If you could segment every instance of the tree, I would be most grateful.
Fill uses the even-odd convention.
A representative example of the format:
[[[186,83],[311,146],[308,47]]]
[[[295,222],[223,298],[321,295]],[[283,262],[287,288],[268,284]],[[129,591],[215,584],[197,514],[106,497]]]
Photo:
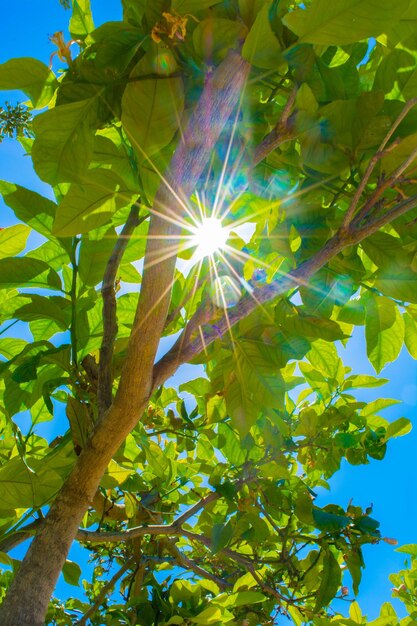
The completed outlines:
[[[352,603],[349,620],[331,613],[330,601],[346,594],[345,568],[356,594],[362,576],[362,545],[380,541],[379,523],[359,507],[319,506],[314,489],[327,483],[344,459],[356,465],[383,458],[388,440],[409,431],[405,418],[390,423],[376,414],[390,402],[382,398],[367,406],[355,398],[355,388],[382,385],[383,379],[351,373],[338,355],[336,343],[346,341],[355,326],[365,325],[368,356],[377,373],[397,357],[403,344],[417,358],[417,182],[414,178],[416,153],[416,0],[342,0],[338,2],[274,0],[123,0],[124,20],[94,28],[88,0],[73,0],[69,43],[60,32],[54,35],[61,76],[36,59],[13,59],[0,66],[0,88],[23,90],[36,113],[30,127],[25,109],[4,110],[4,134],[17,133],[40,178],[51,186],[55,201],[10,182],[0,182],[0,191],[20,223],[0,231],[0,277],[3,323],[27,322],[33,341],[7,336],[0,340],[4,424],[0,467],[3,552],[34,535],[22,564],[2,556],[15,571],[2,574],[2,590],[11,584],[0,611],[2,625],[37,626],[46,623],[78,624],[270,624],[280,614],[321,625],[363,623],[358,605]],[[80,569],[66,558],[74,539],[89,548],[95,565],[93,581],[87,587],[91,607],[75,597],[64,607],[50,598],[60,572],[77,585]],[[412,624],[416,605],[412,572],[395,577],[396,594],[405,600]],[[204,366],[204,374],[172,389],[168,379],[185,363]],[[36,435],[36,425],[50,418],[60,424],[61,434],[51,443]],[[220,250],[203,248],[192,257],[195,244],[222,223]],[[33,426],[21,433],[12,416],[29,410]],[[21,255],[32,229],[41,235],[42,245]],[[385,625],[399,622],[392,608],[385,604],[380,615]],[[111,599],[118,584],[126,602]],[[415,569],[414,546],[406,547]],[[239,228],[252,223],[252,237]],[[182,580],[179,569],[193,574]]]

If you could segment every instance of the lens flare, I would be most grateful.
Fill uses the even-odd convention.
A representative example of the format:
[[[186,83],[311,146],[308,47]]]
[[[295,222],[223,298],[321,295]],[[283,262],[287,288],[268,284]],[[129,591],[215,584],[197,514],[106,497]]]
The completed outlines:
[[[203,217],[201,221],[197,226],[192,228],[192,245],[196,247],[196,257],[198,260],[206,257],[212,257],[216,252],[225,248],[229,235],[229,230],[223,226],[222,221],[215,217]]]
[[[242,296],[243,293],[240,284],[230,276],[226,275],[227,276],[218,276],[213,282],[211,290],[211,296],[212,300],[217,307],[225,309],[233,307],[238,303]]]

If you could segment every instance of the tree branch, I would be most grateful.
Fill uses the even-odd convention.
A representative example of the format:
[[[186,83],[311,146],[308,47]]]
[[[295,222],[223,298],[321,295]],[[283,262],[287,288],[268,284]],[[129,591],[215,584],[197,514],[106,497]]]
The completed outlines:
[[[184,569],[193,571],[196,575],[201,577],[212,581],[220,587],[223,591],[232,586],[232,585],[223,579],[216,576],[200,566],[180,551],[174,543],[172,543],[171,546],[172,553],[175,555],[178,565]]]
[[[177,369],[182,364],[191,360],[205,350],[217,339],[222,337],[261,304],[269,302],[300,285],[307,284],[310,277],[330,260],[345,248],[358,243],[395,219],[417,207],[417,195],[399,203],[384,215],[370,219],[361,227],[351,227],[346,231],[341,229],[327,242],[325,246],[311,258],[292,271],[269,284],[254,289],[252,293],[244,296],[235,307],[231,309],[214,324],[209,324],[212,317],[211,309],[206,310],[202,308],[198,309],[183,332],[174,345],[154,366],[154,390],[164,383]]]
[[[84,529],[79,529],[77,536],[78,540],[103,543],[112,542],[128,541],[147,534],[154,535],[176,535],[181,528],[182,524],[188,520],[201,510],[221,497],[221,494],[217,492],[211,492],[188,509],[169,525],[145,525],[131,528],[127,530],[114,532],[89,531]],[[236,489],[240,488],[246,481],[239,481],[235,484]]]
[[[369,215],[372,209],[382,195],[384,191],[395,186],[395,184],[405,171],[410,167],[417,157],[417,149],[415,149],[403,163],[385,180],[380,183],[372,195],[352,221],[352,224],[357,225],[365,218]]]
[[[296,98],[298,87],[294,86],[278,122],[274,128],[262,141],[256,148],[253,158],[253,166],[257,165],[273,151],[281,145],[295,138],[294,129],[290,120],[291,111],[293,107]]]
[[[404,119],[408,113],[417,103],[417,96],[407,102],[399,115],[390,128],[374,156],[372,157],[349,206],[345,214],[341,227],[341,234],[346,233],[354,216],[360,199],[377,164],[385,154],[396,146],[396,143],[392,144],[389,149],[385,148],[400,124]]]
[[[103,494],[99,489],[97,491],[92,502],[92,506],[97,513],[101,518],[109,519],[115,521],[126,521],[128,518],[125,507],[124,505],[118,504],[107,498]]]
[[[117,316],[117,307],[115,286],[116,276],[124,253],[134,230],[146,217],[139,219],[139,206],[136,202],[131,208],[128,218],[116,242],[106,267],[103,279],[101,292],[103,301],[103,336],[100,351],[98,384],[97,397],[99,416],[102,416],[112,403],[112,387],[113,383],[112,372],[112,363],[114,343],[118,333]]]
[[[369,220],[360,228],[358,228],[355,232],[356,237],[360,237],[359,241],[378,231],[381,227],[385,226],[404,214],[417,207],[417,195],[415,195],[402,201],[382,215],[372,218],[372,214]]]
[[[43,518],[39,518],[13,533],[10,534],[0,541],[0,552],[8,552],[25,541],[33,537],[34,533],[40,526],[43,522]]]
[[[124,564],[104,586],[103,586],[93,604],[87,611],[80,620],[74,623],[78,626],[86,626],[88,619],[94,615],[101,605],[105,600],[109,592],[123,575],[131,566],[134,562],[134,558],[130,557]]]

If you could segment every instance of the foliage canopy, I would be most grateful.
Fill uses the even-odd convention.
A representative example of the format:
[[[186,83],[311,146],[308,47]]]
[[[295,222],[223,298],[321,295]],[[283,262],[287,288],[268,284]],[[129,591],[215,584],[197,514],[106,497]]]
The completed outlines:
[[[336,350],[358,326],[365,326],[367,354],[377,374],[405,347],[417,359],[417,98],[417,0],[363,0],[123,0],[124,20],[95,27],[88,0],[71,0],[70,41],[55,33],[57,73],[35,58],[12,59],[0,66],[0,89],[19,89],[31,100],[32,122],[23,107],[2,109],[3,135],[19,137],[40,179],[51,186],[50,198],[8,181],[0,181],[0,192],[19,223],[0,231],[0,254],[2,435],[0,441],[1,527],[0,558],[5,567],[0,580],[2,596],[16,575],[0,614],[2,624],[36,625],[50,623],[166,625],[274,624],[280,615],[319,626],[364,624],[359,606],[353,601],[348,618],[335,613],[331,600],[357,594],[363,567],[362,546],[382,540],[378,521],[358,506],[321,505],[314,489],[325,486],[344,461],[356,465],[384,457],[388,441],[410,431],[405,417],[391,423],[378,414],[396,401],[381,398],[369,404],[356,399],[356,389],[383,385],[384,379],[350,371]],[[73,538],[87,546],[94,564],[93,579],[83,583],[88,602],[76,595],[64,605],[49,598],[61,568],[67,583],[80,586],[81,569],[66,558]],[[196,261],[191,233],[203,215],[220,217],[230,234],[225,248]],[[410,613],[400,623],[413,624],[416,618],[416,546],[404,546],[411,568],[393,576],[396,592]],[[37,533],[23,564],[5,553]],[[49,442],[37,434],[38,424],[54,419],[60,436]],[[387,602],[374,626],[396,625],[400,620]],[[201,367],[186,369],[188,379],[179,386],[167,381],[185,362]],[[13,419],[23,411],[30,413],[31,427],[23,432]],[[30,339],[13,336],[15,322],[24,322]],[[26,250],[27,237],[35,230],[39,246]]]

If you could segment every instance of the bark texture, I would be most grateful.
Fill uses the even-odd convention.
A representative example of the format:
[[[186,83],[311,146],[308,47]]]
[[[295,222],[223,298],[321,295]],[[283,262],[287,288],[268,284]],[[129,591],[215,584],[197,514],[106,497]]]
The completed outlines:
[[[126,361],[114,401],[99,423],[77,461],[72,472],[56,498],[44,523],[34,539],[0,610],[0,625],[5,626],[43,626],[48,603],[84,514],[93,500],[101,478],[110,460],[144,412],[153,387],[153,367],[156,353],[165,322],[169,305],[176,258],[175,254],[164,260],[163,248],[171,250],[176,244],[181,227],[165,218],[180,217],[183,212],[182,205],[196,188],[221,132],[238,104],[251,66],[237,53],[231,50],[225,59],[209,78],[194,111],[155,199],[154,210],[150,224],[141,294],[129,343]]]

